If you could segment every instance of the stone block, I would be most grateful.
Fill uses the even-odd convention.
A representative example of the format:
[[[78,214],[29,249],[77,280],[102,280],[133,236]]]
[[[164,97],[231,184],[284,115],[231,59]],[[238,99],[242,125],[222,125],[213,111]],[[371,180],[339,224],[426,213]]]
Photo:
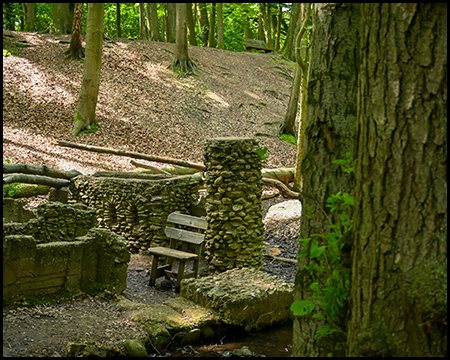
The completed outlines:
[[[215,312],[226,324],[242,326],[247,331],[257,330],[277,324],[290,321],[291,317],[290,306],[293,301],[293,284],[282,281],[273,276],[253,268],[230,269],[217,275],[194,279],[186,279],[181,282],[181,296]]]

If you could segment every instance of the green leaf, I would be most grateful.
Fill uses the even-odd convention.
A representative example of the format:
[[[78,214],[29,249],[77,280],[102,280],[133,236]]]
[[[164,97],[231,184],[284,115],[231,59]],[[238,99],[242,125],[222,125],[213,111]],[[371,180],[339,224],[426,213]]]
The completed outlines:
[[[290,310],[292,311],[294,316],[303,316],[311,314],[315,307],[314,303],[312,301],[308,300],[301,300],[295,302],[290,306]]]
[[[342,165],[344,166],[345,165],[349,162],[348,161],[343,159],[336,159],[338,160],[333,160],[332,162],[333,164]]]
[[[318,246],[318,242],[317,240],[313,240],[311,244],[310,255],[310,259],[316,258],[322,255],[326,248],[326,246]]]
[[[343,201],[348,204],[352,206],[354,205],[354,197],[349,195],[350,194],[344,194],[343,197]]]
[[[329,334],[333,332],[330,327],[328,323],[325,323],[316,333],[314,337],[314,339],[316,339],[320,336],[328,335]]]

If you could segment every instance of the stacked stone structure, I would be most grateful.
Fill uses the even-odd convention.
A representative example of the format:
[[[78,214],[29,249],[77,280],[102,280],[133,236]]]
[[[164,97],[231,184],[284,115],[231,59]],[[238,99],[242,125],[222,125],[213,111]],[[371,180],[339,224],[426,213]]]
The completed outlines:
[[[233,268],[252,267],[258,269],[262,268],[262,249],[264,229],[262,221],[261,198],[262,191],[261,172],[261,159],[257,152],[259,145],[257,140],[249,138],[214,138],[207,141],[204,154],[205,158],[206,174],[205,187],[207,191],[206,198],[206,208],[208,227],[206,234],[206,258],[209,264],[209,273],[219,273]]]
[[[189,176],[168,177],[161,175],[136,174],[113,172],[94,173],[94,176],[79,176],[72,182],[70,189],[74,199],[97,209],[97,226],[107,228],[124,237],[128,240],[130,252],[135,253],[147,250],[150,246],[165,246],[168,240],[164,233],[164,229],[167,224],[167,217],[171,212],[176,211],[189,214],[192,203],[197,200],[200,180]]]

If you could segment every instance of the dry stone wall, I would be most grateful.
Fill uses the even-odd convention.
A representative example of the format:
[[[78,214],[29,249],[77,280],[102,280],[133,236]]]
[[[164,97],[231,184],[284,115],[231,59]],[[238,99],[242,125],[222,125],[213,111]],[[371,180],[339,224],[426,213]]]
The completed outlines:
[[[262,221],[261,198],[262,191],[261,172],[261,160],[257,152],[259,145],[257,140],[249,138],[214,138],[207,141],[205,149],[205,165],[207,169],[205,182],[206,194],[206,208],[208,227],[206,234],[206,257],[209,263],[210,273],[219,273],[229,269],[247,267],[262,268],[262,249],[264,230]]]
[[[126,240],[122,237],[106,229],[92,228],[96,225],[95,211],[82,204],[43,203],[34,211],[30,213],[23,210],[32,218],[22,223],[11,221],[19,211],[20,200],[16,200],[13,213],[4,213],[3,228],[3,299],[15,299],[28,295],[35,295],[52,293],[63,290],[74,292],[83,291],[88,292],[92,290],[106,294],[119,294],[125,289],[128,263],[130,258]],[[6,207],[4,202],[4,211],[11,208],[10,202]],[[23,217],[19,215],[18,220],[22,221]]]
[[[97,209],[97,226],[107,228],[124,237],[128,240],[130,252],[137,253],[147,249],[151,246],[163,246],[167,244],[167,238],[164,233],[164,229],[167,223],[167,216],[174,211],[191,214],[191,203],[197,201],[198,195],[199,180],[195,180],[190,176],[169,177],[157,175],[104,172],[93,176],[79,176],[71,183],[70,190],[74,199]],[[131,176],[139,178],[129,178]]]

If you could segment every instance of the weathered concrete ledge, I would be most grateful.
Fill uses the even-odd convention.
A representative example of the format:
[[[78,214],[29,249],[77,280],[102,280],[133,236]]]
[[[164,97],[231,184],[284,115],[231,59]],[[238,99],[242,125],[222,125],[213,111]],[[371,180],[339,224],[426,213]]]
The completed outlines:
[[[275,277],[252,268],[230,270],[218,275],[195,279],[182,280],[181,289],[181,297],[169,300],[161,304],[147,305],[129,301],[125,299],[120,302],[119,306],[120,310],[130,312],[130,319],[140,324],[149,335],[152,346],[159,350],[164,350],[169,343],[192,344],[216,336],[222,336],[232,329],[241,328],[246,331],[257,330],[278,324],[289,322],[291,318],[290,306],[293,301],[292,297],[293,285],[279,280]]]
[[[150,338],[151,345],[159,351],[164,350],[169,343],[188,344],[196,343],[202,340],[210,338],[216,335],[224,334],[225,329],[221,325],[220,319],[211,311],[188,300],[179,297],[159,304],[148,305],[135,303],[125,299],[120,302],[119,309],[123,311],[130,311],[130,319],[140,324],[143,330],[147,332]]]
[[[294,285],[280,280],[274,276],[253,268],[242,268],[229,270],[220,274],[196,279],[184,279],[181,284],[181,296],[215,312],[224,323],[243,327],[245,331],[257,330],[277,324],[288,322],[291,318],[290,306],[294,300],[292,294]]]

